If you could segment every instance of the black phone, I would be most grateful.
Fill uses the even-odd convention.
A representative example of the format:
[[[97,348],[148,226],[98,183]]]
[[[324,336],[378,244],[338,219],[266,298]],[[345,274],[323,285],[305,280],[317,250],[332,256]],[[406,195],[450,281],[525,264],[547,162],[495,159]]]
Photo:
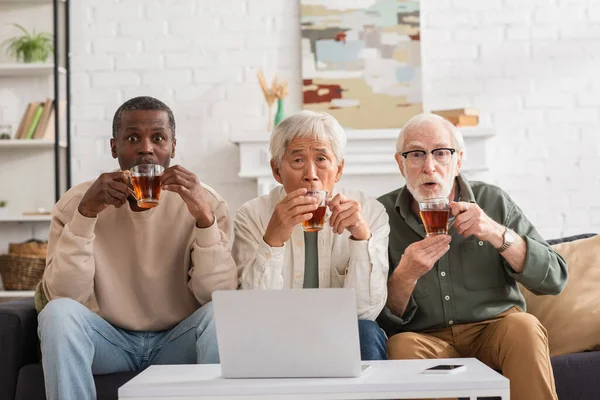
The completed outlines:
[[[439,374],[450,373],[456,373],[462,371],[466,369],[466,365],[436,365],[436,366],[428,368],[424,371],[422,372],[427,373],[435,373]]]

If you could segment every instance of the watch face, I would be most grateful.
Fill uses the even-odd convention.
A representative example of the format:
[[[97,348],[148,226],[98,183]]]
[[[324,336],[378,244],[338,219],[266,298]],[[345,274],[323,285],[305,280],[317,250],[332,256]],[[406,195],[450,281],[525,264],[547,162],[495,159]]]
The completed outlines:
[[[514,243],[516,239],[515,236],[514,232],[512,230],[508,229],[505,234],[505,243]]]

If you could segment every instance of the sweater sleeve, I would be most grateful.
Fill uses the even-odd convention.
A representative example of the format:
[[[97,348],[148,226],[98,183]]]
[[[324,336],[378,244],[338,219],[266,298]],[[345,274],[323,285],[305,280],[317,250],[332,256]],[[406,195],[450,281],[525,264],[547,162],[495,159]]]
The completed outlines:
[[[43,277],[44,285],[47,291],[47,295],[50,300],[63,297],[70,298],[84,304],[93,296],[94,288],[95,264],[93,253],[95,235],[94,231],[97,218],[88,218],[81,215],[77,209],[81,196],[58,202],[52,210],[52,218],[48,243],[46,266]]]
[[[214,224],[207,228],[201,228],[195,227],[193,233],[194,237],[191,248],[191,254],[192,266],[189,272],[190,279],[188,285],[190,289],[200,304],[204,305],[212,300],[212,293],[216,290],[235,290],[237,286],[237,270],[230,249],[230,242],[228,234],[230,230],[229,210],[225,201],[220,201],[214,210],[215,219]]]

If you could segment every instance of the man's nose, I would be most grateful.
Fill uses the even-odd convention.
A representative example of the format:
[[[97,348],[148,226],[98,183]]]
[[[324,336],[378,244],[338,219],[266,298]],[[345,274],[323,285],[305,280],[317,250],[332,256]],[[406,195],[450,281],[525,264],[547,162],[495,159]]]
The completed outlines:
[[[425,157],[424,163],[423,166],[423,171],[428,174],[434,173],[435,169],[435,161],[433,156],[431,153],[427,153]]]
[[[307,162],[305,168],[303,181],[308,182],[317,181],[318,179],[316,168],[316,167],[313,162]]]
[[[151,140],[149,139],[142,139],[138,148],[138,153],[143,154],[153,154],[153,144]]]

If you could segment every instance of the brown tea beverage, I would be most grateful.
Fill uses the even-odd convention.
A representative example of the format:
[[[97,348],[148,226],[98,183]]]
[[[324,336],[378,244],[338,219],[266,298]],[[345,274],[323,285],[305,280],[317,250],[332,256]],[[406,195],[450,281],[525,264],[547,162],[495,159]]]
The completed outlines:
[[[425,230],[428,236],[440,234],[448,234],[448,224],[449,220],[450,210],[421,210],[420,215],[424,225]]]
[[[435,198],[433,199],[429,199],[419,202],[420,215],[424,225],[426,236],[429,236],[441,234],[448,234],[448,228],[450,213],[449,203],[447,198]]]
[[[132,176],[132,182],[136,197],[138,199],[138,206],[142,208],[152,208],[157,206],[159,202],[161,189],[160,180],[160,176]]]
[[[321,230],[323,226],[326,212],[327,208],[326,206],[319,206],[316,210],[312,212],[312,216],[311,219],[302,222],[303,230],[309,232],[316,232]]]
[[[318,208],[314,211],[312,211],[312,217],[308,220],[302,222],[302,226],[304,231],[309,232],[315,232],[320,231],[323,227],[327,210],[327,206],[328,192],[323,190],[309,190],[305,196],[308,197],[315,197],[317,201]]]
[[[139,164],[131,168],[131,180],[138,206],[146,209],[156,207],[159,203],[161,189],[160,180],[164,169],[161,165],[153,164]]]

